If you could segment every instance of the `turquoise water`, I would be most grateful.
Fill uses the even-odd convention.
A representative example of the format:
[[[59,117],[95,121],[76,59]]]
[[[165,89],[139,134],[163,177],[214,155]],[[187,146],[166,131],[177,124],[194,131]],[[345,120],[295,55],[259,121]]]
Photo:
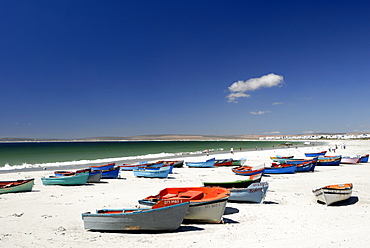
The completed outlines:
[[[282,142],[276,141],[132,141],[128,142],[41,142],[9,143],[0,143],[0,169],[24,168],[28,168],[44,166],[56,166],[81,164],[100,163],[129,160],[139,160],[164,159],[168,157],[178,156],[190,154],[201,154],[208,148],[211,152],[218,151],[229,151],[232,146],[236,152],[240,149],[244,150],[253,149],[258,145],[258,149],[262,148],[266,149],[278,146]],[[302,142],[295,142],[294,144],[298,145]]]

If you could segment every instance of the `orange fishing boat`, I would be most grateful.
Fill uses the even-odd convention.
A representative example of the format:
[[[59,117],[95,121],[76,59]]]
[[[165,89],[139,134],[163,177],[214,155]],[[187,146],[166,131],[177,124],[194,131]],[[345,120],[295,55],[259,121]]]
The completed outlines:
[[[213,223],[217,223],[221,222],[222,218],[226,205],[228,199],[230,194],[230,191],[224,188],[218,187],[182,187],[180,188],[166,188],[160,191],[159,194],[153,196],[149,196],[139,201],[140,204],[149,205],[153,205],[160,201],[168,201],[172,202],[181,203],[186,201],[190,201],[190,204],[188,212],[184,218],[186,220],[197,222]]]

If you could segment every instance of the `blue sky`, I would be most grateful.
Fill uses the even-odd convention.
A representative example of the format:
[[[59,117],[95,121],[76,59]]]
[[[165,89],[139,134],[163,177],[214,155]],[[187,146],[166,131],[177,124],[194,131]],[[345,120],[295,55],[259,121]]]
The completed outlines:
[[[370,132],[369,98],[370,82],[370,1],[201,1],[25,1],[0,0],[0,137],[55,138],[77,138],[103,136],[124,136],[154,134],[195,134],[218,135],[261,134],[298,134],[316,132]]]

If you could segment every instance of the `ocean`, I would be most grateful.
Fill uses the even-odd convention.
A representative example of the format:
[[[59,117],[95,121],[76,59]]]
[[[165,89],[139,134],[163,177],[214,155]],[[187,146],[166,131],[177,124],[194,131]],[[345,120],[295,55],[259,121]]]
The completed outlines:
[[[163,160],[167,158],[188,155],[201,155],[208,148],[211,156],[213,152],[229,151],[232,146],[235,152],[239,150],[254,150],[256,146],[260,149],[271,149],[282,143],[281,141],[127,141],[123,142],[30,142],[0,143],[0,170],[7,170],[29,168],[38,168],[101,164],[113,162],[124,162],[131,163],[134,161],[142,161]],[[304,144],[301,142],[292,142],[294,146]]]

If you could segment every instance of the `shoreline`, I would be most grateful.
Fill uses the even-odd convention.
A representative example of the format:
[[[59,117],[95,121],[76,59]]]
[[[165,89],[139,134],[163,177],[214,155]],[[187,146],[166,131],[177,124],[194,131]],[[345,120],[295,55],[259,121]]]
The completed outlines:
[[[174,173],[168,179],[156,179],[136,178],[131,171],[121,172],[121,179],[106,179],[101,183],[78,186],[43,186],[40,177],[51,175],[52,170],[30,171],[14,171],[0,175],[0,180],[7,180],[25,178],[35,178],[35,184],[32,192],[0,195],[0,199],[2,206],[0,232],[0,239],[4,247],[109,247],[145,247],[187,247],[191,248],[218,247],[245,247],[246,243],[255,247],[339,247],[366,247],[370,242],[370,238],[367,234],[370,224],[367,220],[370,216],[370,197],[368,176],[370,172],[370,162],[360,164],[343,164],[339,166],[316,166],[315,172],[271,175],[263,176],[261,181],[268,182],[270,186],[263,204],[232,203],[228,202],[224,216],[224,224],[202,224],[192,223],[182,224],[178,230],[163,233],[93,232],[84,229],[81,213],[104,208],[131,208],[138,205],[138,200],[157,193],[162,189],[168,187],[178,187],[201,186],[203,181],[220,181],[243,180],[243,176],[237,175],[231,172],[231,167],[209,168],[174,168]],[[269,157],[277,154],[286,156],[293,155],[299,159],[306,152],[314,152],[327,149],[330,143],[321,146],[243,151],[234,153],[234,159],[247,155],[247,164],[254,165],[271,162]],[[352,182],[354,186],[351,200],[340,205],[328,206],[317,203],[311,189],[331,184]],[[339,149],[326,155],[355,155],[369,153],[370,141],[347,141],[345,149]],[[205,161],[206,155],[182,157],[185,161]],[[229,152],[225,152],[221,155],[228,156]]]

